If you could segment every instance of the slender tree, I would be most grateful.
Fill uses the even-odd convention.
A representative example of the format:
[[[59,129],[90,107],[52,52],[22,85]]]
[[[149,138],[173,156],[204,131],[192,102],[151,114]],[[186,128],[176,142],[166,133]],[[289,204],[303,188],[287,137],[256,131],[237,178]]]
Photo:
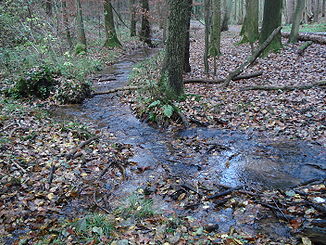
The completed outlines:
[[[275,29],[281,26],[282,8],[282,0],[267,0],[266,2],[265,0],[264,10],[263,23],[259,43],[260,41],[260,44],[264,43],[265,41]],[[281,33],[279,32],[263,53],[263,56],[267,54],[271,51],[276,51],[282,48],[281,37]]]
[[[136,15],[135,0],[129,0],[130,16],[130,35],[131,37],[136,36]]]
[[[305,0],[297,0],[297,3],[295,12],[292,25],[291,31],[289,39],[290,44],[291,43],[296,43],[297,41],[299,29],[299,27],[302,17],[303,12],[305,5]]]
[[[294,13],[296,8],[295,7],[295,0],[289,0],[285,1],[286,3],[286,11],[287,13],[286,24],[291,24],[293,23]]]
[[[112,9],[111,0],[104,0],[104,16],[105,26],[106,36],[106,40],[104,44],[104,47],[111,48],[117,47],[121,47],[122,46],[117,36],[114,23],[113,13]]]
[[[209,72],[209,64],[208,59],[209,53],[208,55],[209,49],[209,45],[210,27],[211,23],[210,8],[210,0],[204,0],[204,4],[205,22],[205,44],[204,61],[204,69],[206,74],[210,73]]]
[[[68,0],[62,0],[62,10],[63,24],[66,34],[67,41],[70,48],[72,48],[73,45],[72,40],[71,34],[69,26],[69,21],[67,11],[67,5],[66,1]]]
[[[216,62],[217,57],[221,55],[220,47],[221,31],[221,0],[213,0],[212,3],[213,16],[212,19],[213,19],[211,35],[210,41],[209,56],[214,57],[214,75],[216,75],[216,69],[217,71]]]
[[[185,44],[187,33],[186,22],[187,24],[187,14],[189,6],[188,0],[168,0],[169,9],[170,11],[168,19],[168,34],[166,46],[166,50],[164,63],[162,71],[162,77],[161,81],[166,82],[166,95],[172,99],[176,98],[184,93],[184,87],[182,75],[184,66]]]
[[[52,14],[52,0],[45,0],[45,11],[48,16],[52,16],[53,12]]]
[[[191,20],[192,4],[192,0],[188,0],[188,6],[186,16],[186,25],[187,33],[186,31],[185,49],[185,55],[184,68],[184,72],[189,72],[191,71],[190,60],[190,28]]]
[[[259,1],[257,0],[247,0],[246,3],[246,14],[242,28],[240,34],[243,38],[241,42],[241,43],[245,43],[249,42],[251,47],[251,51],[253,52],[254,45],[252,44],[257,41],[259,37],[258,24],[258,15]]]
[[[76,0],[77,17],[77,21],[78,39],[78,43],[83,45],[85,50],[86,50],[87,45],[86,41],[85,28],[84,30],[83,16],[81,2],[80,0]]]
[[[149,47],[153,47],[153,43],[152,45],[150,34],[151,35],[150,25],[148,17],[149,17],[149,4],[148,0],[141,0],[142,14],[141,28],[140,35],[140,40],[147,44]]]

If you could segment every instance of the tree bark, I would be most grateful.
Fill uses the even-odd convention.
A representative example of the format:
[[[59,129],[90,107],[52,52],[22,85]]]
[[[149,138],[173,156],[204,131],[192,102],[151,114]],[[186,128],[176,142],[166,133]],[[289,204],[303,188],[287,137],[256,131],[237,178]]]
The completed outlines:
[[[104,44],[104,47],[111,48],[117,47],[121,47],[122,46],[117,36],[114,23],[113,12],[111,2],[111,0],[104,0],[103,5],[104,3],[104,16],[105,26],[106,36],[106,40]]]
[[[264,43],[273,31],[274,30],[280,26],[281,26],[282,11],[282,0],[267,0],[269,1],[265,1],[263,22],[261,34],[260,39],[260,44]],[[277,51],[282,48],[281,37],[281,33],[278,33],[269,45],[264,51],[263,55],[267,54],[271,51]]]
[[[79,43],[85,46],[85,51],[87,46],[86,39],[84,25],[83,20],[83,16],[81,2],[80,0],[76,0],[77,14],[77,20],[78,38],[78,43]]]
[[[166,53],[163,67],[162,71],[162,75],[161,82],[166,84],[160,84],[166,88],[166,96],[171,99],[175,99],[184,93],[184,87],[182,74],[184,65],[185,46],[186,34],[186,23],[187,19],[186,19],[189,3],[188,5],[188,0],[168,0],[169,7],[170,11],[168,21],[168,36],[166,46]]]
[[[71,34],[69,26],[69,21],[67,13],[67,5],[66,1],[68,0],[62,0],[62,7],[63,19],[63,23],[66,34],[68,44],[71,49],[73,45],[72,40]]]
[[[241,42],[242,43],[250,42],[252,49],[252,53],[253,51],[253,43],[257,41],[259,37],[258,24],[258,10],[259,4],[258,0],[247,0],[246,3],[246,14],[245,18],[244,23],[241,30],[240,35],[244,37]]]
[[[47,15],[51,17],[53,13],[52,10],[52,0],[45,0],[45,10]]]
[[[214,57],[214,75],[216,75],[216,69],[217,71],[216,62],[216,58],[221,55],[220,47],[221,31],[221,0],[213,0],[212,5],[213,15],[213,19],[210,44],[209,52],[209,56]]]
[[[286,9],[287,13],[287,17],[286,20],[287,18],[286,24],[292,24],[294,19],[295,7],[295,0],[288,0],[287,2]]]
[[[149,4],[148,0],[141,0],[142,8],[142,13],[143,11],[142,18],[140,36],[140,40],[147,44],[149,47],[153,47],[153,44],[152,44],[150,35],[151,33],[149,19],[148,21],[149,13]]]
[[[295,13],[293,19],[291,31],[289,39],[290,44],[291,43],[296,43],[298,39],[299,26],[302,18],[302,14],[305,6],[305,0],[297,0],[297,4]]]
[[[205,20],[205,44],[204,61],[204,69],[206,74],[210,73],[209,72],[208,51],[209,53],[209,44],[210,26],[211,21],[210,14],[210,0],[204,0],[204,4]]]
[[[221,31],[228,31],[229,29],[228,23],[229,25],[230,14],[232,6],[232,1],[230,0],[224,0],[224,4],[223,19],[222,24]]]
[[[192,4],[192,0],[188,0],[188,6],[186,20],[186,28],[187,28],[185,44],[185,55],[184,68],[184,72],[188,73],[189,72],[191,71],[190,60],[190,50],[189,52],[190,46],[190,24],[191,20]]]
[[[131,37],[136,36],[136,13],[135,4],[135,0],[129,0],[130,16],[130,35]]]

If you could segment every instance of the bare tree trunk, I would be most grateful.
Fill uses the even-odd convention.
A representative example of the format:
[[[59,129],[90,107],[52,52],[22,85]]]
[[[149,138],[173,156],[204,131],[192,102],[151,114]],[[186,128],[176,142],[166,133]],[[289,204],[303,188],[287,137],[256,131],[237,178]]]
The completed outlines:
[[[286,9],[287,13],[287,17],[286,24],[291,24],[293,23],[295,8],[295,0],[288,0],[287,2]]]
[[[222,27],[221,31],[228,31],[229,27],[228,27],[230,16],[230,14],[232,6],[232,1],[230,0],[224,0],[224,4],[222,5],[224,5],[223,18]]]
[[[314,22],[318,23],[319,21],[319,0],[312,0],[312,6],[313,18],[313,22]]]
[[[209,52],[209,56],[214,57],[214,59],[219,56],[221,55],[220,47],[221,31],[221,0],[213,0],[212,11],[213,9],[213,19],[211,36]],[[214,62],[214,75],[216,75],[216,62]]]
[[[190,48],[190,24],[191,20],[192,6],[192,0],[188,0],[188,10],[186,14],[187,14],[186,18],[186,27],[187,31],[186,33],[185,48],[185,55],[184,68],[184,72],[189,72],[191,71],[190,60],[190,54],[189,50]]]
[[[147,44],[149,47],[153,47],[153,45],[151,41],[150,32],[151,34],[149,19],[148,21],[149,13],[149,4],[148,0],[141,0],[142,6],[141,5],[143,13],[142,16],[141,28],[140,35],[140,40]]]
[[[325,17],[326,15],[326,0],[323,0],[322,5],[322,17]]]
[[[305,0],[297,0],[297,4],[296,9],[293,20],[291,32],[289,40],[290,43],[294,43],[297,42],[298,37],[299,27],[302,17],[302,15],[305,5]]]
[[[85,51],[87,46],[86,39],[84,25],[83,21],[83,17],[82,8],[80,0],[76,0],[77,14],[77,20],[78,38],[78,43],[84,45]]]
[[[111,2],[111,0],[104,0],[103,5],[104,3],[104,12],[105,24],[106,36],[106,40],[104,44],[104,47],[112,48],[116,47],[120,47],[122,46],[117,36],[114,23],[113,12]]]
[[[135,0],[129,0],[130,18],[130,35],[131,37],[136,36],[136,13],[135,4]]]
[[[168,27],[168,37],[166,47],[166,53],[164,63],[162,70],[162,77],[161,81],[167,83],[161,85],[166,87],[166,96],[169,98],[174,99],[183,94],[184,92],[184,88],[183,79],[182,75],[184,66],[185,42],[186,36],[186,23],[187,19],[186,18],[188,10],[189,4],[188,0],[167,0],[170,8]]]
[[[45,11],[47,15],[51,17],[53,13],[52,10],[52,0],[45,0]]]
[[[209,40],[211,20],[210,15],[210,0],[204,0],[205,21],[205,48],[204,59],[205,73],[208,74],[209,72],[208,52],[209,50]]]
[[[68,44],[71,49],[73,45],[72,40],[69,24],[69,21],[67,13],[67,6],[66,1],[68,0],[62,0],[62,9],[63,19],[63,23],[66,34]]]

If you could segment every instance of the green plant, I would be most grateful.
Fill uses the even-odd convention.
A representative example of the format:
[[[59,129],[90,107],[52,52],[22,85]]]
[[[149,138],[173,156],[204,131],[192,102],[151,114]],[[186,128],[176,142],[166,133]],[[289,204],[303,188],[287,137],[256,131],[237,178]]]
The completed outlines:
[[[90,214],[82,218],[73,224],[73,226],[75,229],[76,234],[82,242],[89,242],[93,241],[97,242],[101,240],[101,238],[105,237],[108,238],[113,230],[114,230],[114,226],[107,216],[102,214]]]
[[[153,209],[153,200],[151,199],[144,198],[142,195],[138,194],[132,194],[126,201],[122,206],[115,211],[118,215],[120,215],[125,218],[129,218],[131,217],[137,219],[141,219],[153,216],[155,213]]]
[[[72,134],[72,136],[81,139],[86,140],[94,136],[89,130],[86,126],[80,123],[72,121],[73,122],[67,122],[69,123],[63,122],[61,125],[61,132],[66,132]]]
[[[78,55],[78,54],[82,55],[86,54],[86,46],[84,44],[78,43],[77,43],[74,50],[75,54]]]
[[[9,95],[15,98],[28,97],[36,97],[44,99],[50,96],[50,93],[53,89],[55,84],[57,83],[54,78],[54,72],[51,66],[42,65],[44,66],[36,67],[25,73],[16,80],[14,86],[7,91],[7,95]]]

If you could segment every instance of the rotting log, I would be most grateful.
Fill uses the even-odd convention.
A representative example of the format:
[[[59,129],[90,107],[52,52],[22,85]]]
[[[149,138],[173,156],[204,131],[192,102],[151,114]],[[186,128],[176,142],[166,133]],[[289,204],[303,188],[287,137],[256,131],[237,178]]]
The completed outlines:
[[[223,88],[224,87],[228,86],[233,78],[237,76],[241,73],[257,59],[268,46],[272,41],[274,38],[280,31],[282,27],[279,27],[275,29],[265,41],[265,42],[256,49],[251,56],[248,56],[245,62],[240,65],[236,70],[230,72],[228,76],[223,84]]]
[[[199,83],[214,84],[218,84],[223,83],[227,80],[225,79],[210,80],[204,79],[197,78],[199,79],[194,78],[196,79],[185,79],[184,82],[186,84]],[[239,81],[237,80],[247,79],[260,76],[263,74],[263,71],[259,71],[257,72],[251,73],[237,76],[233,78],[232,77],[232,81]]]
[[[136,86],[127,86],[125,87],[117,88],[104,91],[100,91],[92,93],[93,97],[95,95],[101,95],[113,93],[121,91],[134,90],[136,90],[142,87]]]
[[[240,89],[241,91],[254,90],[275,91],[274,90],[286,91],[301,90],[303,90],[308,89],[316,87],[321,87],[326,86],[326,81],[320,81],[311,84],[299,86],[254,86],[242,88]]]
[[[301,41],[312,41],[312,42],[324,45],[326,44],[326,36],[325,34],[309,33],[299,33],[298,36],[298,40]],[[282,37],[288,38],[290,35],[290,33],[288,32],[281,32]]]

